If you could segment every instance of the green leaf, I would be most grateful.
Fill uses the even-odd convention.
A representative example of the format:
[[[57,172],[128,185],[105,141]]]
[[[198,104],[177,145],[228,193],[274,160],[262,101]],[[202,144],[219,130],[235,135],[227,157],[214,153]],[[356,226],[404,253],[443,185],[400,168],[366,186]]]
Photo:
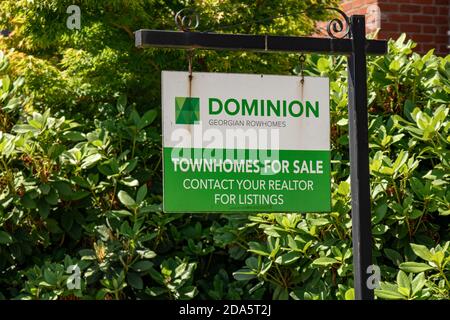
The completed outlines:
[[[17,133],[20,134],[24,134],[30,132],[35,133],[35,134],[40,132],[40,130],[30,125],[22,124],[24,125],[15,125],[12,130]]]
[[[125,95],[120,95],[117,101],[116,107],[119,112],[120,113],[124,113],[127,103],[127,96]]]
[[[387,290],[383,290],[375,289],[375,292],[376,296],[382,299],[395,300],[404,300],[405,298],[403,295],[398,292]]]
[[[299,259],[300,257],[298,253],[296,252],[291,252],[287,253],[277,257],[275,261],[275,263],[283,265],[286,265],[291,263]]]
[[[45,198],[46,202],[51,205],[54,206],[56,206],[58,204],[59,198],[57,193],[55,189],[51,189],[51,190]]]
[[[337,192],[342,195],[345,196],[349,196],[350,192],[350,186],[348,182],[344,181],[343,181],[339,184]]]
[[[132,287],[139,290],[142,290],[144,285],[143,286],[143,281],[140,275],[136,273],[132,272],[128,272],[127,275],[127,281],[131,286]]]
[[[317,63],[317,67],[320,72],[324,72],[328,71],[329,67],[330,67],[330,63],[329,59],[321,57],[318,61]]]
[[[423,199],[424,193],[424,188],[425,190],[423,183],[417,178],[415,177],[413,177],[409,180],[411,187],[418,197],[419,196],[420,199]]]
[[[413,296],[419,292],[423,288],[426,283],[426,280],[424,272],[420,273],[412,280],[411,284],[412,292],[412,296]]]
[[[139,185],[139,181],[130,176],[131,177],[126,177],[120,180],[120,183],[129,187],[137,187]]]
[[[274,291],[272,298],[274,300],[288,300],[289,296],[289,294],[288,289],[278,285]]]
[[[106,162],[97,166],[97,167],[100,172],[101,173],[106,176],[112,176],[119,173],[112,169],[109,163],[110,162]]]
[[[65,196],[72,194],[72,190],[70,184],[66,182],[62,181],[57,181],[52,183],[53,187],[57,190],[60,195]]]
[[[81,260],[96,260],[97,258],[94,250],[90,249],[83,249],[79,251],[79,255],[81,256]]]
[[[398,288],[398,292],[407,298],[411,297],[410,296],[411,291],[410,288],[400,287]]]
[[[432,259],[432,254],[424,245],[420,245],[412,243],[410,245],[414,253],[421,258],[427,261],[431,261]]]
[[[86,138],[82,133],[75,131],[68,131],[63,134],[63,137],[68,140],[71,141],[77,142],[86,140]]]
[[[373,235],[381,235],[387,232],[388,229],[389,231],[389,227],[385,225],[381,224],[378,224],[372,228],[372,231]]]
[[[153,109],[154,110],[150,110],[145,113],[140,120],[138,127],[139,131],[140,130],[149,125],[155,120],[157,115],[157,111]]]
[[[397,283],[400,288],[405,288],[409,290],[410,288],[410,282],[408,277],[404,272],[400,270],[397,275]]]
[[[121,190],[118,194],[118,197],[121,203],[127,207],[133,208],[136,204],[133,198],[130,197],[125,191]]]
[[[50,186],[47,184],[41,184],[39,187],[40,191],[41,189],[42,194],[46,195],[49,194],[50,190]]]
[[[132,269],[138,272],[144,272],[150,270],[150,269],[153,265],[153,263],[149,261],[142,260],[135,263],[131,266]]]
[[[134,215],[130,212],[126,210],[112,210],[107,212],[106,211],[107,216],[116,217],[114,218],[118,218],[130,216]]]
[[[57,279],[56,274],[55,274],[51,271],[48,269],[44,269],[43,273],[44,279],[48,284],[52,285],[56,285],[57,281]]]
[[[158,296],[163,294],[168,291],[166,290],[168,289],[157,287],[149,287],[151,288],[146,288],[145,292],[151,296]]]
[[[233,273],[233,277],[238,281],[245,281],[256,278],[256,274],[252,271],[247,268],[243,268]]]
[[[332,265],[337,263],[341,263],[339,261],[333,258],[329,257],[320,257],[313,261],[312,265],[323,266],[327,266]]]
[[[21,200],[22,204],[25,208],[31,209],[35,209],[37,206],[36,201],[33,199],[31,197],[29,193],[28,193],[24,195]]]
[[[143,258],[147,259],[151,259],[155,257],[156,257],[156,253],[154,251],[147,249],[143,250],[137,250],[137,253]],[[156,234],[155,235],[156,237]]]
[[[267,250],[266,246],[265,246],[258,242],[249,242],[249,251],[259,255],[265,256],[269,256],[270,254]]]
[[[84,158],[81,165],[81,169],[86,169],[91,167],[97,163],[98,161],[102,159],[102,158],[101,154],[96,153],[98,154],[93,154]]]
[[[162,210],[162,208],[160,204],[156,204],[154,205],[142,207],[139,209],[139,213],[159,212],[163,211]]]
[[[394,72],[399,70],[401,68],[401,64],[399,60],[397,59],[393,60],[389,65],[389,70],[394,71]]]
[[[352,288],[348,289],[345,293],[345,300],[355,300],[355,295],[354,290],[355,289]]]
[[[73,216],[72,212],[67,210],[68,211],[64,211],[61,217],[61,225],[63,229],[67,232],[69,232],[72,227],[73,223]]]
[[[399,154],[396,160],[393,165],[394,172],[400,171],[398,170],[405,164],[408,159],[409,154],[408,154],[407,150],[406,152],[402,150]]]
[[[417,209],[413,209],[412,213],[409,215],[410,219],[416,219],[423,215],[423,212],[422,211]]]
[[[376,207],[374,211],[374,216],[372,220],[373,225],[375,225],[379,223],[385,216],[387,212],[388,207],[386,202],[384,202]]]
[[[89,191],[76,191],[78,192],[73,192],[69,195],[67,195],[64,197],[68,200],[72,200],[75,201],[80,200],[86,197],[91,194]]]
[[[384,251],[387,257],[397,266],[399,266],[403,261],[403,259],[401,255],[396,251],[392,249],[386,248],[385,247]]]
[[[37,204],[37,207],[39,211],[40,216],[45,219],[46,218],[47,218],[50,213],[50,205],[44,199],[40,199]]]
[[[137,203],[141,203],[144,199],[147,194],[147,188],[146,184],[143,184],[138,190],[136,200]]]
[[[426,271],[433,269],[432,267],[424,263],[410,262],[405,262],[400,264],[400,269],[406,272],[414,273],[418,273]]]
[[[9,244],[13,242],[13,239],[10,234],[5,231],[0,231],[0,244]]]
[[[348,120],[347,118],[343,118],[339,120],[336,124],[339,126],[344,126],[348,125]]]
[[[58,222],[54,219],[47,218],[46,221],[46,225],[48,230],[52,233],[59,234],[59,233],[63,233],[63,231],[59,226]]]
[[[178,291],[180,295],[180,299],[192,299],[197,293],[198,292],[196,287],[192,286],[185,286],[178,290]]]

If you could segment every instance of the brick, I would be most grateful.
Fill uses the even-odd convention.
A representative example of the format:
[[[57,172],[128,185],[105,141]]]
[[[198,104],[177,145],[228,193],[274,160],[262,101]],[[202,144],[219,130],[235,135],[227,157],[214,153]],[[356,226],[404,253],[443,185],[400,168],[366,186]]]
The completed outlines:
[[[423,25],[422,28],[422,32],[425,33],[436,34],[438,32],[438,28],[436,26],[428,25]]]
[[[425,14],[435,14],[439,11],[438,10],[436,6],[423,6],[422,8],[422,12]]]
[[[378,4],[382,12],[382,13],[391,12],[398,12],[399,10],[399,5],[397,4],[390,4],[384,3],[380,3]]]
[[[448,25],[448,22],[449,20],[447,16],[434,16],[434,24],[437,24]]]
[[[383,23],[381,27],[383,30],[388,31],[396,31],[396,33],[399,29],[399,25],[396,23]]]
[[[445,44],[447,43],[448,37],[445,35],[435,35],[434,39],[436,43]]]
[[[435,0],[435,4],[438,5],[447,5],[448,7],[449,3],[449,0]]]
[[[449,13],[449,9],[448,6],[443,6],[445,7],[439,7],[439,15],[446,16],[448,17]]]
[[[420,13],[421,9],[421,6],[419,5],[405,4],[401,4],[399,12],[402,13]]]
[[[439,28],[438,33],[440,34],[444,34],[446,35],[448,30],[450,30],[450,27],[445,25],[441,25],[443,26],[438,26],[438,30]]]
[[[388,39],[392,38],[393,39],[397,39],[400,35],[401,34],[397,32],[381,31],[380,30],[379,37],[377,38],[382,39]]]
[[[350,10],[354,9],[359,8],[365,5],[365,1],[361,0],[354,0],[356,1],[351,1],[342,5],[342,7],[348,10]]]
[[[412,21],[413,23],[428,24],[432,24],[433,22],[433,16],[421,15],[415,15],[413,16],[412,17]]]
[[[411,3],[418,4],[422,4],[433,5],[434,1],[435,0],[412,0]]]
[[[421,30],[421,26],[417,24],[401,24],[400,27],[400,31],[403,32],[420,32]]]
[[[411,15],[403,14],[405,15],[400,14],[396,14],[392,13],[393,14],[387,14],[386,17],[387,18],[386,21],[391,22],[410,22],[411,20]]]
[[[434,37],[433,35],[415,34],[411,34],[412,39],[416,42],[422,43],[434,43]]]
[[[436,49],[436,46],[433,44],[422,44],[421,47],[421,52],[424,54],[428,52],[428,51],[432,49]]]

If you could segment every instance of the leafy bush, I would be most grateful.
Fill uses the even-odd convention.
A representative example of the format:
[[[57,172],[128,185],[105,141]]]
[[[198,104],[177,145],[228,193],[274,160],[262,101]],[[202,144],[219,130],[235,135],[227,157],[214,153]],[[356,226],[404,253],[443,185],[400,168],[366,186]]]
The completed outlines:
[[[431,51],[423,57],[411,51],[415,45],[411,40],[406,43],[404,35],[395,42],[389,42],[389,55],[369,59],[369,132],[373,238],[374,242],[374,263],[380,267],[383,281],[380,289],[376,291],[377,297],[389,299],[448,299],[450,289],[448,280],[450,267],[448,238],[450,207],[450,191],[448,187],[450,180],[449,123],[449,81],[450,57],[438,58]],[[353,297],[350,204],[350,189],[348,151],[348,127],[346,99],[346,73],[343,58],[311,57],[309,74],[331,77],[332,158],[333,210],[330,214],[283,215],[271,214],[248,217],[252,222],[245,227],[261,229],[268,241],[249,242],[247,250],[253,255],[247,259],[244,268],[234,273],[236,279],[267,285],[272,289],[273,298],[316,299],[349,299]],[[419,257],[428,263],[415,262]],[[411,273],[420,273],[414,279]],[[396,279],[398,284],[389,283]]]
[[[0,17],[0,27],[12,27],[14,36],[0,40],[0,48],[18,48],[0,56],[0,298],[33,299],[353,299],[353,294],[347,104],[347,78],[345,58],[308,56],[306,74],[330,76],[333,210],[329,213],[226,215],[164,214],[161,209],[161,143],[159,119],[159,68],[180,69],[185,67],[181,54],[170,50],[135,51],[127,31],[147,26],[165,29],[172,11],[182,7],[178,3],[156,4],[150,1],[111,1],[99,19],[102,3],[86,1],[85,29],[70,34],[54,20],[62,15],[63,0],[47,0],[34,3],[7,0],[0,3],[0,10],[6,10],[11,14]],[[415,43],[402,38],[389,42],[389,55],[368,59],[370,157],[374,261],[381,269],[382,282],[376,293],[381,299],[448,299],[450,270],[449,228],[450,200],[449,76],[450,58],[411,53]],[[298,56],[256,54],[199,52],[195,70],[274,73],[289,73]],[[245,13],[257,11],[261,18],[286,3],[279,1],[270,8],[254,8],[249,4],[239,13],[230,14],[225,21],[216,21],[211,6],[200,7],[209,27],[244,20]],[[277,20],[273,23],[263,23],[246,27],[246,32],[294,32],[304,21]],[[79,290],[67,287],[76,266],[82,276]],[[309,2],[289,2],[292,11],[308,6]],[[153,21],[146,12],[166,12],[159,21]],[[224,0],[216,10],[227,13],[232,4]],[[42,32],[42,25],[48,26],[52,32]],[[41,25],[34,20],[39,18],[46,22]],[[128,12],[117,18],[122,9]],[[230,31],[243,31],[242,26]],[[24,3],[30,10],[22,11]]]
[[[150,110],[141,115],[121,96],[106,119],[94,121],[94,127],[51,115],[50,111],[26,115],[20,107],[25,102],[13,87],[8,87],[10,80],[2,80],[2,114],[21,114],[4,117],[0,143],[1,154],[0,261],[2,296],[10,298],[33,299],[123,299],[127,298],[216,299],[264,298],[283,299],[349,299],[353,297],[350,205],[345,62],[341,59],[313,56],[308,59],[309,74],[329,75],[332,80],[333,210],[330,214],[303,214],[207,215],[165,214],[161,212],[161,193],[159,165],[149,166],[147,159],[155,159],[151,164],[160,162],[160,139],[158,126],[153,125],[158,111]],[[450,212],[449,171],[449,59],[434,57],[431,52],[423,57],[410,53],[414,43],[401,40],[390,42],[390,54],[369,61],[371,174],[373,216],[374,260],[381,267],[383,283],[377,292],[377,297],[391,299],[449,299],[449,267],[448,216]],[[69,290],[66,283],[70,275],[66,269],[77,264],[83,276],[81,289]],[[6,57],[2,56],[1,65],[7,65]]]

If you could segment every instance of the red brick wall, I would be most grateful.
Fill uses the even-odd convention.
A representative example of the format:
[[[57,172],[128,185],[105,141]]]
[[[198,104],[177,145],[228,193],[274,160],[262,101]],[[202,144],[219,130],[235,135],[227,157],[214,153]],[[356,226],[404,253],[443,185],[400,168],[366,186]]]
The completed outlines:
[[[447,49],[448,41],[447,31],[450,29],[449,24],[449,0],[379,0],[378,4],[381,10],[381,28],[379,38],[384,38],[395,37],[404,32],[415,41],[418,43],[415,51],[425,53],[434,47],[437,54],[449,54]]]
[[[450,0],[342,0],[341,7],[347,15],[360,14],[366,15],[366,30],[369,34],[379,28],[378,39],[397,38],[400,34],[405,33],[417,43],[416,52],[425,53],[433,47],[436,54],[444,55],[449,53],[448,47],[448,38],[447,31],[450,30],[449,19],[450,11],[449,13]]]

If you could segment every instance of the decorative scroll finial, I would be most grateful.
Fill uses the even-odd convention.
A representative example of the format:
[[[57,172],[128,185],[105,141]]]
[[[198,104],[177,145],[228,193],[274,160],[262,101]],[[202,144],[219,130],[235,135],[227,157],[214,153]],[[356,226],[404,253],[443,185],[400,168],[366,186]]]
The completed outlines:
[[[350,21],[348,16],[341,10],[336,8],[330,7],[323,8],[327,10],[332,10],[338,12],[342,17],[344,21],[338,18],[334,18],[328,22],[327,27],[327,31],[328,35],[332,38],[344,38],[350,35]],[[339,36],[337,34],[343,33],[343,34]]]
[[[179,30],[186,32],[195,30],[199,25],[199,16],[197,12],[193,9],[191,8],[184,8],[176,13],[175,18],[175,22]]]

